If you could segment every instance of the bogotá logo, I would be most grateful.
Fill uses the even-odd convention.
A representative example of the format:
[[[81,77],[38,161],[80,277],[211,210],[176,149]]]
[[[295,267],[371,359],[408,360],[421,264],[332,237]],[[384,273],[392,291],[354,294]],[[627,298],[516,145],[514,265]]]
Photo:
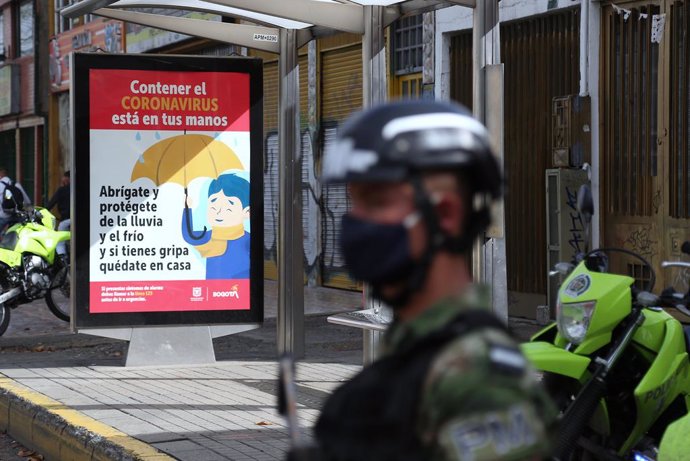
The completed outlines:
[[[213,291],[212,293],[212,297],[215,298],[232,298],[239,299],[239,288],[237,284],[236,284],[232,286],[230,290],[226,291]]]

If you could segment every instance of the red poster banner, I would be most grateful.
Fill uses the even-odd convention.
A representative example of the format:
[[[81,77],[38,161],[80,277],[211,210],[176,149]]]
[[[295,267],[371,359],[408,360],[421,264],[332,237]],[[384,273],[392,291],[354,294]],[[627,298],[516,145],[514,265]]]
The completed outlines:
[[[90,286],[91,308],[91,313],[158,312],[187,311],[202,310],[250,310],[250,302],[249,279],[238,279],[236,280],[203,280],[181,281],[140,281],[118,282],[91,282]]]
[[[183,130],[206,131],[249,131],[249,75],[245,73],[221,72],[183,72],[99,69],[91,69],[89,73],[90,89],[92,93],[90,100],[90,129]]]

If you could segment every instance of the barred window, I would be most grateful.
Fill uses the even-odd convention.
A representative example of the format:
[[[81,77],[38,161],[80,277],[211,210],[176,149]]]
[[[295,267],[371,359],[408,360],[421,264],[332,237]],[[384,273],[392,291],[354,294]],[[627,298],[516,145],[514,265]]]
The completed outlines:
[[[58,34],[70,30],[71,26],[71,20],[68,18],[61,15],[59,11],[68,6],[72,2],[69,0],[55,0],[55,33]]]
[[[423,15],[419,14],[414,16],[403,18],[395,22],[391,28],[392,70],[395,75],[403,75],[422,71],[423,65]]]
[[[74,0],[55,0],[55,33],[57,34],[68,31],[77,26],[90,22],[94,19],[94,15],[88,14],[78,18],[72,19],[65,17],[60,14],[61,10],[76,2]]]

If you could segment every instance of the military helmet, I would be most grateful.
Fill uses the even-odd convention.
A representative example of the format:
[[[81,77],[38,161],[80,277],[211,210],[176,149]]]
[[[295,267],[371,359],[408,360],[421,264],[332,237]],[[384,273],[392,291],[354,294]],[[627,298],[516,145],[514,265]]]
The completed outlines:
[[[322,180],[327,183],[350,182],[391,182],[408,180],[417,174],[427,171],[463,171],[470,182],[472,193],[484,193],[495,199],[502,194],[503,185],[500,169],[491,148],[487,129],[465,108],[457,104],[434,101],[410,100],[384,104],[354,115],[339,129],[335,146],[325,152],[322,174]]]

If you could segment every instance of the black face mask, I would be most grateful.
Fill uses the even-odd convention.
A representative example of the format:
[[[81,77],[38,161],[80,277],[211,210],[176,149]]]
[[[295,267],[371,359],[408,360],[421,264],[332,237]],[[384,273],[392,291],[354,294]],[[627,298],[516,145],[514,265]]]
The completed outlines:
[[[400,281],[409,276],[413,271],[415,263],[410,254],[410,248],[408,228],[412,226],[409,222],[416,219],[417,215],[411,215],[402,224],[381,224],[357,218],[349,214],[345,214],[342,219],[341,248],[344,259],[353,278],[369,284],[376,288],[383,284]]]

